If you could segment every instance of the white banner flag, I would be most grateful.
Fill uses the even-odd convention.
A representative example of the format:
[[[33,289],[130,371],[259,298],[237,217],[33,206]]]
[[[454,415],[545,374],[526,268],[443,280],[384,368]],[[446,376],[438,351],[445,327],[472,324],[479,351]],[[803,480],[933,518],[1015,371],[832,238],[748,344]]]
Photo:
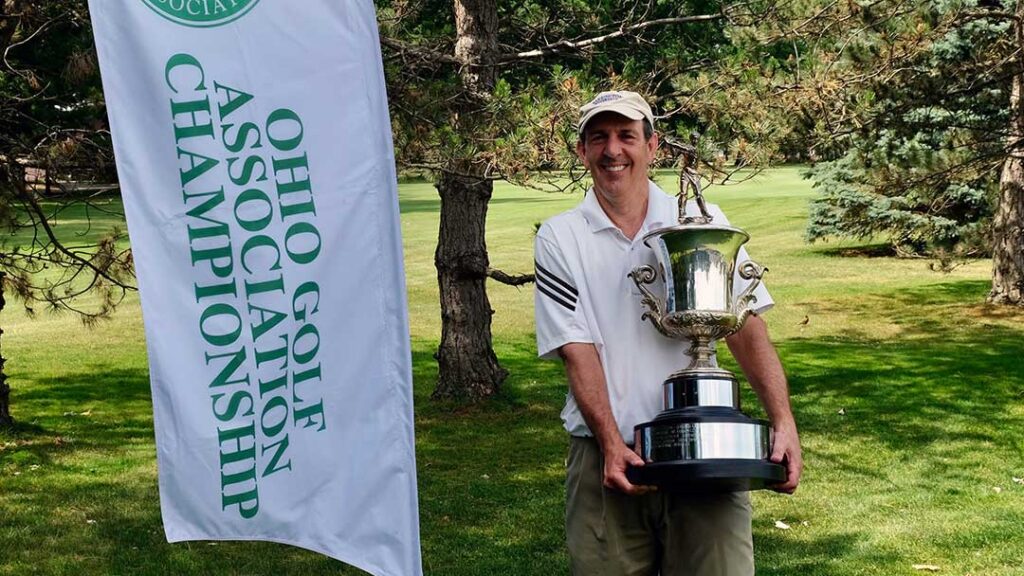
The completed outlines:
[[[374,6],[367,0],[90,0],[90,6],[142,302],[153,393],[162,514],[168,541],[254,539],[287,543],[322,552],[380,576],[421,575],[412,414],[411,363],[393,155]]]

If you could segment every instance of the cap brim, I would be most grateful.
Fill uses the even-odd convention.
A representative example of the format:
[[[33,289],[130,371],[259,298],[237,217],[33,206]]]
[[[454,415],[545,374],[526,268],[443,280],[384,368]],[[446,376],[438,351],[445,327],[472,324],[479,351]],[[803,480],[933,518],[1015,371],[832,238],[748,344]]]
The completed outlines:
[[[625,106],[615,107],[617,106],[608,106],[596,108],[586,113],[580,120],[578,126],[578,134],[582,135],[584,128],[588,122],[596,116],[603,113],[615,113],[630,119],[631,120],[643,120],[647,116],[641,111],[631,107]]]

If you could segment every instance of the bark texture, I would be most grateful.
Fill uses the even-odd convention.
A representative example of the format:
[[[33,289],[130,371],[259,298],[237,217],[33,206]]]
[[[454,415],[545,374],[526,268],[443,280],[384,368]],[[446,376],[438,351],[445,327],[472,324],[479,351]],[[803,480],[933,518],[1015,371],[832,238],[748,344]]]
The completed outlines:
[[[1010,100],[1010,125],[1007,155],[1000,177],[1000,194],[996,213],[993,222],[993,255],[992,286],[988,299],[990,303],[1024,306],[1024,103],[1021,92],[1024,87],[1024,58],[1018,57],[1018,65],[1013,79]],[[1024,0],[1019,0],[1016,9],[1017,19],[1014,26],[1018,46],[1024,46],[1024,31],[1022,21],[1024,17]]]
[[[438,383],[433,394],[434,398],[478,401],[496,393],[507,374],[498,362],[492,346],[491,319],[493,313],[486,292],[488,261],[485,237],[487,207],[494,184],[484,176],[484,169],[470,157],[455,162],[441,173],[436,186],[441,199],[440,228],[435,258],[440,294],[442,337],[436,356],[439,367]],[[464,94],[462,115],[466,130],[487,122],[483,106],[494,87],[496,72],[492,64],[497,52],[497,8],[494,0],[456,0],[454,5],[457,39],[453,53],[459,62]]]
[[[495,0],[456,0],[454,5],[456,29],[455,57],[462,66],[461,73],[464,86],[474,98],[486,100],[495,84],[497,76],[497,68],[494,64],[498,53],[498,23],[497,6]]]
[[[492,348],[491,319],[493,313],[486,291],[488,260],[484,236],[487,206],[492,190],[492,182],[444,173],[436,185],[441,198],[441,219],[438,244],[435,257],[439,285],[442,322],[442,339],[436,356],[439,364],[439,379],[434,394],[435,398],[475,401],[488,397],[497,392],[507,373],[500,365]]]

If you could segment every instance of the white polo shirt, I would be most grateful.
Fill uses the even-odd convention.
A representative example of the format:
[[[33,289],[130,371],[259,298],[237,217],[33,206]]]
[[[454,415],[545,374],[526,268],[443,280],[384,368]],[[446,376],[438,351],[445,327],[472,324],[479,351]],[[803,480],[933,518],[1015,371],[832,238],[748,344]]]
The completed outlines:
[[[538,231],[535,242],[535,312],[538,353],[541,358],[558,359],[558,348],[568,343],[594,343],[605,373],[612,411],[624,440],[632,444],[634,426],[652,419],[663,410],[662,383],[669,375],[689,364],[688,343],[663,336],[642,316],[641,294],[627,274],[642,263],[657,267],[654,252],[642,242],[648,232],[678,223],[678,201],[649,182],[648,212],[640,230],[631,241],[613,224],[598,202],[591,188],[578,206],[546,221]],[[573,436],[592,436],[570,391],[562,416],[566,430]],[[757,314],[767,311],[774,303],[763,285],[755,289]],[[716,205],[708,205],[715,224],[728,224],[727,219]],[[748,284],[737,272],[734,281],[734,297],[742,292]],[[650,289],[663,299],[666,292],[661,276]],[[737,262],[744,262],[749,256],[741,248]],[[687,213],[698,213],[695,203]]]

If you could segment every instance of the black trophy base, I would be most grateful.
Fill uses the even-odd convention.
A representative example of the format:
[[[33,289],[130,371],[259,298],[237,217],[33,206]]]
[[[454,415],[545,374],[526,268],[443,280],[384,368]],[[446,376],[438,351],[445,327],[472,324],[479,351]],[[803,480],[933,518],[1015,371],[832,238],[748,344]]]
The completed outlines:
[[[786,479],[785,468],[781,465],[761,460],[733,459],[716,459],[649,463],[643,466],[631,467],[626,470],[627,480],[636,485],[653,485],[664,491],[683,493],[714,493],[747,491],[763,489],[782,482]]]
[[[786,479],[785,467],[770,461],[772,436],[771,425],[766,421],[752,418],[739,411],[739,390],[736,378],[727,371],[712,368],[680,371],[664,382],[664,401],[666,409],[649,422],[634,427],[636,451],[646,464],[627,469],[627,478],[634,484],[653,485],[665,491],[694,493],[747,491],[767,488]]]

